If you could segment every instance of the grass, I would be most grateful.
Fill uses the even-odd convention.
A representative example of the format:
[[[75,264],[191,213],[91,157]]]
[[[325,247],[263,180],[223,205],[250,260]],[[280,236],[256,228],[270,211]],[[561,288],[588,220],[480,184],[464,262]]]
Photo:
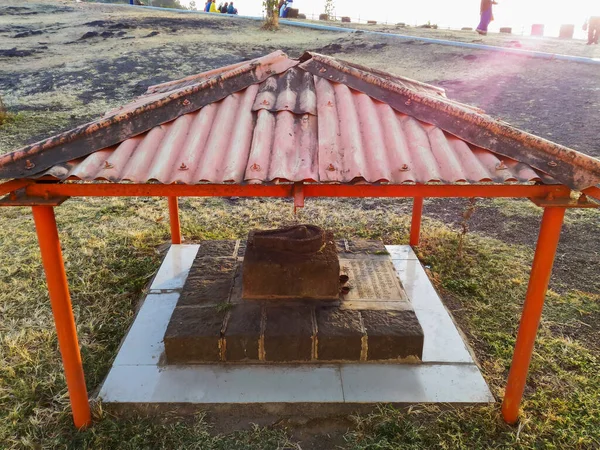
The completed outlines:
[[[0,210],[0,449],[27,448],[161,449],[181,448],[214,449],[305,449],[312,444],[298,441],[293,428],[260,428],[223,434],[215,431],[203,416],[183,419],[171,416],[160,422],[133,415],[117,419],[104,411],[101,404],[93,405],[95,425],[84,433],[72,428],[69,403],[30,210],[12,208]],[[592,449],[600,447],[600,298],[597,292],[582,291],[581,284],[569,283],[548,295],[523,405],[522,421],[515,428],[502,423],[498,405],[460,408],[417,406],[405,411],[383,406],[371,414],[354,418],[354,426],[339,438],[339,447],[353,449],[435,449],[521,448]],[[5,73],[24,74],[16,89],[6,88],[2,94],[13,115],[0,128],[0,154],[90,119],[142,92],[137,83],[165,81],[223,65],[232,49],[219,47],[224,38],[244,55],[284,47],[299,51],[340,41],[338,35],[281,29],[274,40],[272,33],[257,30],[258,23],[219,30],[183,29],[174,45],[172,35],[163,31],[152,40],[134,39],[126,52],[105,40],[72,49],[62,43],[79,37],[85,30],[74,32],[87,17],[61,18],[70,21],[52,45],[53,58],[31,60],[35,68],[23,66]],[[166,202],[158,199],[73,199],[56,209],[89,391],[98,388],[134,315],[137,302],[160,263],[169,234]],[[480,361],[483,373],[498,401],[502,398],[532,257],[531,247],[506,244],[490,236],[467,232],[459,255],[460,232],[431,217],[425,218],[419,255]],[[390,244],[407,243],[411,203],[390,199],[341,200],[310,200],[297,219],[334,229],[340,237],[381,239]],[[183,233],[186,240],[242,238],[250,228],[279,226],[294,222],[291,202],[262,200],[181,199]],[[512,70],[505,60],[477,66],[454,58],[448,66],[440,49],[431,54],[440,61],[428,62],[427,55],[390,45],[387,52],[360,51],[351,55],[354,61],[425,80],[435,80],[442,71],[449,80],[488,76],[488,72]],[[508,229],[539,221],[540,211],[529,202],[498,199],[477,202],[477,208],[501,213],[502,224]],[[597,210],[568,211],[566,225],[589,233],[600,232]],[[426,201],[426,210],[440,217],[449,211],[443,201]],[[57,84],[42,93],[37,91],[47,75]],[[136,73],[118,68],[129,59],[136,60]],[[343,46],[374,43],[372,39],[343,41]],[[534,114],[517,120],[547,120]],[[96,71],[94,64],[98,61],[109,65]],[[81,94],[95,92],[91,99],[82,100]],[[147,28],[136,31],[141,36],[153,30]],[[443,219],[461,221],[461,214]],[[546,67],[531,69],[533,75]]]
[[[226,434],[214,433],[203,417],[158,421],[132,416],[119,420],[104,412],[100,404],[93,406],[97,424],[81,434],[72,429],[68,399],[31,216],[27,209],[9,208],[0,214],[0,244],[3,250],[0,276],[0,448],[199,448],[204,449],[297,448],[290,430],[258,428]],[[518,428],[505,425],[500,418],[499,405],[462,408],[417,407],[401,411],[383,406],[373,414],[354,418],[356,425],[344,435],[343,448],[364,449],[431,448],[596,448],[600,443],[600,363],[598,359],[597,328],[600,317],[600,297],[595,294],[571,290],[561,294],[549,292],[523,405],[523,418]],[[168,238],[168,220],[164,200],[143,198],[137,199],[74,199],[56,208],[89,390],[95,389],[105,376],[122,337],[131,322],[138,299],[160,263],[162,245]],[[476,352],[486,378],[496,398],[501,399],[533,252],[527,247],[510,245],[468,232],[463,244],[462,257],[456,257],[460,232],[430,218],[424,224],[420,256]],[[382,239],[387,243],[407,242],[409,203],[388,200],[344,201],[322,200],[308,202],[296,220],[289,201],[200,199],[182,199],[181,204],[183,233],[186,240],[239,238],[252,228],[284,225],[298,220],[336,229],[339,236]]]

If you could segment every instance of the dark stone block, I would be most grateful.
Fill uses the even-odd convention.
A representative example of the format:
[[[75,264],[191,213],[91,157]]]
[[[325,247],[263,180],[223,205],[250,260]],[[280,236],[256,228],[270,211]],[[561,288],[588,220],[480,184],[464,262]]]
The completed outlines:
[[[232,258],[213,258],[197,257],[194,261],[190,270],[187,280],[212,279],[221,279],[227,276],[232,276],[235,270],[237,263],[236,259]]]
[[[228,302],[229,297],[233,284],[237,263],[236,259],[232,258],[219,258],[197,257],[194,261],[182,291],[178,305],[214,305]]]
[[[261,327],[261,305],[252,303],[240,304],[233,307],[230,312],[225,333],[225,360],[230,361],[259,360],[259,343]]]
[[[235,251],[236,241],[232,240],[221,240],[217,241],[203,241],[199,243],[200,247],[197,254],[197,258],[200,257],[233,257],[234,249]]]
[[[198,279],[190,283],[182,293],[178,302],[178,306],[189,306],[194,305],[213,306],[228,302],[233,282],[233,276],[221,279],[210,279],[206,280]]]
[[[182,363],[215,362],[220,360],[219,342],[226,312],[212,307],[176,307],[173,313],[164,337],[166,359],[169,364]]]
[[[317,337],[318,359],[325,361],[334,361],[339,360],[360,361],[363,334],[360,319],[360,315],[358,311],[346,310],[341,310],[336,307],[323,307],[316,310],[317,329],[318,329]]]
[[[294,305],[292,306],[266,306],[266,324],[264,332],[264,340],[265,360],[275,362],[310,361],[312,357],[313,329],[312,313],[311,308],[307,306]]]
[[[367,336],[368,349],[367,360],[385,360],[402,359],[411,356],[422,358],[424,336],[423,331],[414,312],[408,311],[363,310],[361,313]]]
[[[243,298],[272,300],[281,299],[318,299],[339,300],[339,267],[338,256],[332,233],[324,232],[316,227],[299,226],[284,229],[250,233],[243,263]],[[296,228],[300,236],[308,236],[300,238],[293,237]]]

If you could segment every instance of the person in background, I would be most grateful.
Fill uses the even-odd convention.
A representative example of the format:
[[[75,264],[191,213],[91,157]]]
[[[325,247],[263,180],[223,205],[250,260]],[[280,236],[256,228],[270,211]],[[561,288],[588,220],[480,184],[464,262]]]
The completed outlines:
[[[214,13],[215,13],[219,12],[216,6],[216,0],[212,0],[210,7],[209,12]]]
[[[205,5],[204,11],[207,12],[211,11],[210,10],[211,0],[207,0],[206,4]]]
[[[589,17],[584,28],[587,27],[588,35],[588,40],[587,45],[591,45],[594,44],[598,45],[600,36],[600,14],[598,15]]]
[[[231,2],[228,7],[227,13],[230,14],[237,14],[237,9],[233,7],[233,2]]]
[[[279,16],[280,18],[284,18],[285,16],[286,3],[285,0],[284,0],[282,4],[279,9]]]
[[[227,13],[228,7],[228,2],[225,2],[219,9],[221,14],[222,12],[223,14]]]
[[[492,6],[498,4],[495,0],[481,0],[480,11],[481,20],[476,30],[480,35],[487,35],[488,27],[490,22],[494,20],[493,15]]]
[[[283,18],[287,18],[293,2],[293,0],[286,0],[283,5],[280,9],[280,17]]]

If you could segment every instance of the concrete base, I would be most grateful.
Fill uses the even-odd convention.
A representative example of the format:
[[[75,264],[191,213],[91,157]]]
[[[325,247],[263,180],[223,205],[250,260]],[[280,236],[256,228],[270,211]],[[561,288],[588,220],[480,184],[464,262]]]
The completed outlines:
[[[260,365],[227,365],[217,364],[165,366],[161,361],[164,353],[163,336],[200,245],[173,245],[167,254],[102,386],[98,395],[106,407],[152,410],[175,409],[179,412],[206,410],[228,414],[231,408],[243,407],[250,412],[270,411],[278,415],[297,414],[298,408],[305,409],[313,416],[349,413],[379,403],[403,405],[417,403],[442,403],[469,404],[494,402],[493,397],[460,334],[410,246],[388,246],[396,270],[423,328],[425,337],[422,363],[359,364],[302,364],[270,366]]]

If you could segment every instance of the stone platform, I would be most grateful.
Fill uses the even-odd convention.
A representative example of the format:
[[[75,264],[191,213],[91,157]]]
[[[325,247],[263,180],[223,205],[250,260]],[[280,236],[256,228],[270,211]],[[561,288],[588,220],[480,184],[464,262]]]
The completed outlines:
[[[340,273],[348,277],[348,291],[339,295],[338,301],[268,300],[259,301],[242,299],[242,264],[245,246],[243,241],[210,241],[205,243],[196,256],[164,336],[166,362],[170,364],[225,363],[270,363],[311,362],[316,363],[350,361],[359,362],[417,360],[421,359],[423,346],[423,330],[396,274],[390,256],[382,243],[375,241],[342,241],[337,242],[340,267]],[[334,274],[336,282],[340,274]]]
[[[424,332],[422,361],[412,363],[389,363],[273,364],[227,364],[165,365],[163,337],[197,253],[215,251],[204,244],[200,245],[173,245],[165,257],[148,293],[142,301],[136,317],[122,344],[107,376],[99,390],[98,396],[107,410],[125,413],[136,410],[156,414],[171,411],[181,414],[207,411],[211,419],[246,416],[248,423],[272,423],[279,418],[301,416],[307,418],[323,417],[369,410],[379,403],[387,403],[399,406],[421,403],[448,403],[456,405],[494,402],[494,398],[451,317],[445,308],[417,258],[409,246],[387,246],[392,262]]]

